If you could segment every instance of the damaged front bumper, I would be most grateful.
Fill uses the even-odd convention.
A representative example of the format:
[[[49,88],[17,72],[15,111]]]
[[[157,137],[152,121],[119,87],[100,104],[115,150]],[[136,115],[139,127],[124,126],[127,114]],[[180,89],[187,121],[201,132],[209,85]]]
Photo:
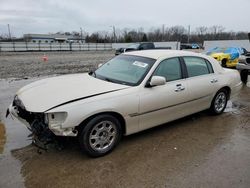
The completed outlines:
[[[6,117],[8,117],[8,114],[17,119],[23,124],[32,132],[31,136],[32,136],[33,143],[40,148],[46,149],[48,144],[49,144],[55,141],[56,136],[77,136],[77,131],[73,128],[62,128],[62,123],[60,123],[61,113],[40,113],[30,112],[25,109],[24,105],[20,105],[19,106],[20,102],[15,102],[19,99],[15,98],[12,104],[8,108],[6,113]]]
[[[19,106],[16,106],[14,102],[11,104],[7,110],[6,115],[6,119],[10,114],[12,118],[16,118],[17,119],[27,127],[32,133],[30,136],[32,137],[32,143],[36,146],[41,149],[47,149],[48,144],[53,143],[55,139],[55,134],[47,127],[49,126],[45,124],[44,120],[44,114],[42,113],[35,113],[29,112]]]

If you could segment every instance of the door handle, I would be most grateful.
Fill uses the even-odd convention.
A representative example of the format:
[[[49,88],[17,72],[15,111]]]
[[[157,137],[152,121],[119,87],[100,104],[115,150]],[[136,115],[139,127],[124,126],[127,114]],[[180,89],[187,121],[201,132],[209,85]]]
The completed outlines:
[[[219,81],[217,79],[213,79],[209,82],[213,83],[217,83]]]
[[[176,87],[175,92],[179,92],[185,90],[185,87],[180,84],[178,84],[176,85],[177,89]]]

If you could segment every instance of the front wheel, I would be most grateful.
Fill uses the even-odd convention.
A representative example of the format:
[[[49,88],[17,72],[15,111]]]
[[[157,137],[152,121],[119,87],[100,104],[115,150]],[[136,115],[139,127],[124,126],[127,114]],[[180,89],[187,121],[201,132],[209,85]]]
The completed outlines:
[[[221,89],[221,90],[217,92],[211,104],[210,110],[212,113],[213,114],[218,115],[222,113],[226,107],[228,98],[228,94],[227,90],[223,89]]]
[[[121,125],[119,121],[114,117],[108,114],[102,114],[104,115],[99,115],[90,120],[87,124],[82,130],[79,135],[79,140],[80,146],[86,153],[88,155],[92,157],[99,157],[105,155],[113,150],[120,140],[121,136]]]

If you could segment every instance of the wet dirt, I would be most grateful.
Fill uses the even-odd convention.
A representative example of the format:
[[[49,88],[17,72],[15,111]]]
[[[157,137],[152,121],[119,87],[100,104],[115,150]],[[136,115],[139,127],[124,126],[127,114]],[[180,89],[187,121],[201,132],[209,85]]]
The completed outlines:
[[[4,127],[3,122],[2,124],[0,120],[0,154],[4,153],[3,152],[6,139],[5,134],[5,125]]]
[[[250,183],[249,179],[250,175],[250,171],[247,166],[250,162],[249,138],[250,134],[249,115],[249,108],[243,110],[244,116],[236,115],[232,113],[226,113],[221,116],[209,116],[204,112],[134,135],[130,136],[124,138],[116,150],[107,156],[96,159],[92,159],[81,153],[77,142],[73,139],[65,140],[65,149],[61,151],[53,150],[38,155],[37,149],[32,146],[13,151],[14,156],[21,160],[23,165],[21,171],[25,178],[25,185],[28,187],[34,187],[38,186],[45,187],[151,187],[248,187]]]
[[[35,187],[83,187],[154,187],[191,187],[218,187],[222,188],[235,187],[248,188],[250,185],[250,88],[244,87],[238,96],[232,100],[231,106],[229,105],[226,112],[219,116],[211,116],[206,112],[202,112],[140,133],[125,137],[114,151],[108,155],[101,158],[91,159],[81,152],[76,139],[72,138],[63,139],[64,149],[60,151],[54,148],[40,154],[28,139],[29,131],[17,121],[4,117],[6,109],[13,99],[14,94],[20,87],[38,79],[32,78],[27,80],[18,80],[8,79],[0,80],[0,118],[5,128],[6,141],[3,152],[0,156],[0,187],[26,187],[30,188]]]

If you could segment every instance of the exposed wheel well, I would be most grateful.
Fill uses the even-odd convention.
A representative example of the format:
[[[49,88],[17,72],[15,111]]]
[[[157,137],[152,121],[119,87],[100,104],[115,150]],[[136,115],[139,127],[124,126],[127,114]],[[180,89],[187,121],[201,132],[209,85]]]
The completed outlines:
[[[76,131],[77,129],[79,133],[86,125],[90,120],[99,115],[108,114],[113,116],[121,123],[122,133],[123,134],[127,133],[126,132],[125,120],[122,115],[116,112],[112,112],[106,111],[108,112],[103,112],[96,114],[93,115],[89,117],[82,122],[81,122],[79,126],[76,127]]]

